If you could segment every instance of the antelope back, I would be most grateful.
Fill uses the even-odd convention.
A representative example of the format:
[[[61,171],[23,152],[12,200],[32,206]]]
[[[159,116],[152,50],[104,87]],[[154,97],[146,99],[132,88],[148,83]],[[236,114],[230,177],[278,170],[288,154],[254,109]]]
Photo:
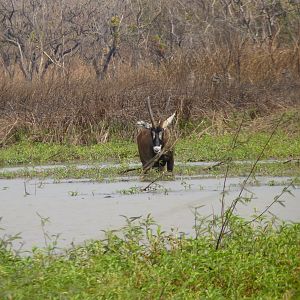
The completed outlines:
[[[153,146],[152,135],[150,129],[146,129],[144,128],[140,130],[137,136],[137,141],[139,154],[142,164],[144,165],[152,159],[155,155],[154,151],[153,150]]]

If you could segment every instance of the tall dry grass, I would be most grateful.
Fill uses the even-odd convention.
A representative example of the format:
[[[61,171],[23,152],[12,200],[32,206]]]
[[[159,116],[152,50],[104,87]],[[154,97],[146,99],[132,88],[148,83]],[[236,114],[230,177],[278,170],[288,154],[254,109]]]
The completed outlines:
[[[65,76],[57,75],[54,70],[49,72],[43,81],[26,82],[16,75],[14,79],[1,78],[0,87],[0,144],[3,145],[15,142],[23,136],[36,141],[82,144],[104,142],[114,135],[126,138],[134,138],[134,123],[140,119],[149,119],[144,100],[150,95],[153,110],[158,117],[166,117],[176,110],[181,123],[203,118],[211,118],[217,114],[228,115],[245,110],[251,110],[253,118],[266,115],[272,112],[289,107],[300,107],[300,91],[299,54],[291,49],[277,49],[271,53],[261,48],[247,47],[239,56],[239,62],[235,58],[227,59],[231,56],[224,50],[220,49],[213,54],[204,52],[195,54],[179,53],[170,60],[157,65],[145,62],[137,68],[132,67],[125,63],[114,66],[104,80],[96,80],[91,67],[78,60],[73,62]]]

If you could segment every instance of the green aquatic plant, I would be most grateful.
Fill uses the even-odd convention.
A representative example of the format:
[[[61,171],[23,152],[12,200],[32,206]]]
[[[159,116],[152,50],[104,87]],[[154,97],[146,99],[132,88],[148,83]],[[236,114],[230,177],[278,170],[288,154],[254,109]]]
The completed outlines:
[[[199,235],[195,238],[188,237],[175,230],[166,233],[150,216],[146,218],[125,218],[126,224],[120,231],[111,231],[106,233],[106,238],[102,241],[95,241],[66,250],[57,254],[52,251],[43,252],[35,249],[30,257],[22,257],[15,255],[3,244],[0,248],[1,277],[0,286],[0,299],[49,299],[60,298],[63,294],[66,299],[86,299],[147,299],[151,294],[151,298],[203,299],[282,299],[288,297],[296,300],[300,294],[300,280],[299,273],[300,229],[299,224],[278,224],[274,228],[274,221],[261,217],[253,223],[248,223],[242,219],[235,217],[230,220],[230,228],[232,232],[220,250],[215,250],[216,237],[213,232],[214,228],[205,221],[202,227],[206,229],[206,234]],[[216,227],[220,220],[214,220]]]

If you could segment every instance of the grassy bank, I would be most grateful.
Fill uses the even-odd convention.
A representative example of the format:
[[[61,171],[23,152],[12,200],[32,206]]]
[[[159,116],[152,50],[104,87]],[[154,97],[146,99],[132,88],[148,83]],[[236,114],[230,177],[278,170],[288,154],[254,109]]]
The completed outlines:
[[[127,170],[132,168],[126,164],[118,166],[103,167],[96,165],[87,165],[83,168],[78,168],[76,165],[60,166],[48,168],[33,168],[27,167],[12,171],[8,170],[2,171],[0,173],[0,179],[27,178],[36,178],[45,179],[50,177],[56,180],[71,179],[89,179],[97,181],[110,180],[115,180],[124,175],[137,176],[141,175],[141,169],[138,168],[127,172]],[[253,175],[258,176],[280,176],[295,177],[295,183],[298,183],[300,178],[300,173],[299,160],[291,161],[272,162],[268,163],[267,162],[257,163],[256,167],[254,168]],[[184,164],[177,165],[173,173],[173,176],[167,174],[161,177],[162,180],[169,180],[176,176],[186,176],[213,177],[222,176],[226,173],[227,163],[221,164],[216,163],[209,166],[203,166]],[[236,177],[237,176],[247,176],[252,168],[253,163],[249,162],[241,163],[235,162],[231,162],[228,170],[227,171],[228,176]],[[144,181],[153,180],[158,178],[160,174],[155,169],[144,176]]]
[[[299,274],[300,260],[300,229],[299,225],[284,225],[275,229],[270,222],[262,221],[254,227],[238,219],[232,219],[230,226],[233,233],[225,239],[222,248],[216,252],[213,231],[208,231],[208,234],[197,239],[179,238],[175,235],[167,235],[148,218],[147,220],[129,222],[127,227],[123,229],[123,239],[108,233],[108,239],[102,242],[96,241],[85,246],[72,249],[59,256],[36,249],[30,258],[21,258],[4,249],[5,243],[0,244],[0,258],[1,268],[0,299],[167,299],[297,299],[300,295],[300,278]]]
[[[105,143],[88,146],[41,143],[37,143],[24,141],[7,147],[0,148],[0,166],[10,166],[24,164],[42,164],[62,162],[74,162],[78,161],[93,162],[106,162],[108,161],[122,163],[139,161],[136,143],[132,141],[122,141],[118,140]],[[199,137],[195,135],[185,138],[179,139],[176,145],[176,161],[186,162],[187,161],[220,161],[229,157],[234,160],[241,160],[256,159],[269,138],[270,134],[261,132],[262,133],[245,133],[240,136],[237,144],[234,150],[230,149],[233,138],[233,134],[216,135],[206,135]],[[279,159],[300,158],[300,133],[290,136],[282,132],[278,132],[273,137],[263,154],[262,159]]]

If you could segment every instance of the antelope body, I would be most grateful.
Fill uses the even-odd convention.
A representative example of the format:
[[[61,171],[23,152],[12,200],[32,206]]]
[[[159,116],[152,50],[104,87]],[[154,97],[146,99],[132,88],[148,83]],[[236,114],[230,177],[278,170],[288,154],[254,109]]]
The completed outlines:
[[[171,136],[169,129],[167,128],[171,123],[175,116],[175,113],[164,121],[161,121],[157,124],[154,120],[149,98],[147,100],[147,105],[151,120],[152,125],[144,121],[140,121],[136,124],[142,128],[137,136],[137,140],[139,155],[145,172],[152,167],[162,170],[167,163],[167,170],[171,172],[173,171],[174,163],[174,153]]]

